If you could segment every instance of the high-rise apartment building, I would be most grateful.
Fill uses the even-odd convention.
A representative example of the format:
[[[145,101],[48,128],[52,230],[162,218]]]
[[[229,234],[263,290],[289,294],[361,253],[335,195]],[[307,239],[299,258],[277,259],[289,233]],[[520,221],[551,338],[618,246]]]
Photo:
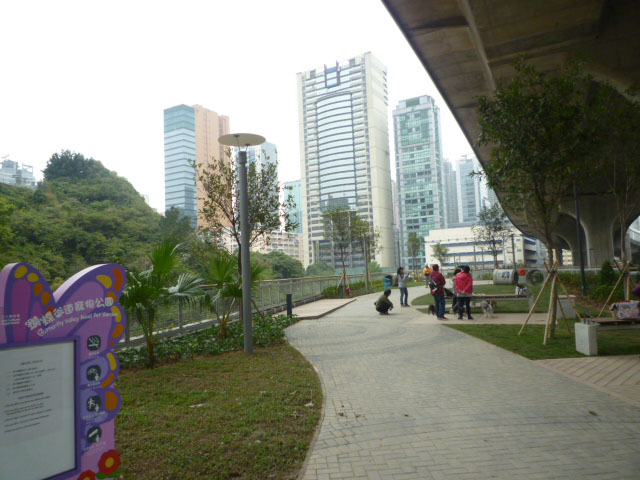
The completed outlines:
[[[303,212],[302,216],[308,263],[323,261],[336,266],[337,259],[333,258],[331,246],[324,236],[323,213],[326,209],[339,206],[349,208],[374,225],[380,233],[380,250],[374,258],[382,267],[395,265],[392,218],[392,206],[387,116],[387,69],[369,52],[341,63],[297,74],[298,94],[300,151],[302,178]],[[363,267],[362,255],[355,248],[348,260],[348,267]]]
[[[256,164],[258,171],[268,164],[277,164],[278,161],[277,150],[276,146],[272,143],[268,142],[264,142],[263,144],[247,148],[247,165]],[[232,147],[233,155],[233,159],[237,158],[239,149],[236,147]]]
[[[483,189],[486,193],[486,188],[483,188],[482,180],[477,173],[481,171],[481,167],[474,155],[466,155],[459,158],[457,162],[456,181],[459,219],[458,226],[473,225],[477,223],[478,219],[478,215],[483,205],[483,198],[487,196],[483,194]]]
[[[190,217],[192,226],[200,228],[204,226],[202,219],[198,219],[198,213],[203,205],[203,191],[198,181],[194,163],[205,165],[211,162],[212,158],[221,159],[226,159],[224,148],[217,140],[221,136],[230,133],[228,117],[220,115],[199,105],[190,106],[184,105],[179,105],[164,110],[165,189],[165,210],[175,207],[180,210],[182,216]]]
[[[0,183],[31,188],[36,188],[36,181],[33,172],[33,167],[29,165],[20,165],[16,162],[9,159],[6,155],[0,163]]]
[[[433,229],[443,228],[445,224],[445,210],[441,137],[439,109],[432,97],[425,95],[401,101],[393,112],[396,164],[396,177],[398,184],[398,199],[400,214],[399,224],[400,228],[400,247],[401,253],[400,264],[408,268],[416,268],[425,264],[425,253],[422,247],[414,262],[413,256],[409,255],[408,240],[410,234],[415,233],[421,240]]]
[[[294,181],[284,183],[284,194],[285,198],[291,195],[295,204],[295,207],[287,212],[292,220],[299,225],[292,231],[298,233],[303,233],[302,220],[302,188],[301,180],[296,180]]]
[[[457,194],[456,169],[455,171],[451,162],[445,159],[443,165],[443,178],[445,199],[446,211],[446,224],[447,228],[458,224],[459,220]]]

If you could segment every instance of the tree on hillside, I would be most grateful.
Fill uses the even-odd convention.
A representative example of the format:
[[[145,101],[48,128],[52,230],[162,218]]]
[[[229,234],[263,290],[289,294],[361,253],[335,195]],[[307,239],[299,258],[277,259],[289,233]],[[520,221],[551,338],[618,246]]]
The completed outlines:
[[[443,266],[446,261],[448,255],[449,249],[444,245],[438,242],[432,246],[432,253],[434,257],[439,261],[440,266]]]
[[[419,266],[417,262],[417,256],[419,255],[421,248],[423,248],[424,244],[423,240],[420,238],[416,232],[411,232],[408,237],[407,246],[409,255],[412,259],[412,269],[418,279],[418,272]]]
[[[318,262],[311,264],[307,267],[306,272],[306,276],[331,276],[335,274],[335,270],[324,262]]]
[[[15,207],[11,204],[4,198],[0,197],[0,250],[4,250],[7,249],[13,237],[13,233],[10,227],[10,219]],[[0,269],[1,267],[4,265],[0,265]]]
[[[85,158],[82,154],[63,149],[60,153],[56,153],[51,156],[44,171],[44,179],[49,181],[61,179],[65,180],[74,179],[88,179],[98,175],[107,175],[109,173],[100,162],[90,158]]]
[[[272,251],[265,256],[268,263],[276,278],[286,279],[287,278],[296,278],[303,277],[305,273],[304,267],[299,260],[289,256],[280,251]]]
[[[475,240],[488,248],[494,260],[494,269],[499,268],[498,259],[498,255],[503,251],[505,242],[511,231],[510,222],[499,204],[496,203],[489,208],[485,207],[481,209],[478,215],[478,224],[472,228]]]
[[[213,158],[209,164],[197,165],[198,177],[204,190],[203,206],[200,211],[208,230],[219,237],[226,231],[232,236],[240,252],[241,240],[239,210],[239,189],[237,163],[230,160],[231,152],[228,148],[226,160]],[[297,225],[292,219],[289,212],[294,210],[295,203],[292,194],[287,195],[282,203],[279,199],[279,188],[276,162],[269,162],[257,169],[254,161],[248,165],[247,177],[249,197],[249,242],[251,247],[260,238],[268,242],[270,233],[277,230],[284,224],[284,231],[292,231]]]
[[[15,208],[10,216],[0,223],[11,230],[12,241],[2,250],[1,257],[8,262],[25,261],[34,265],[55,285],[90,265],[107,262],[120,263],[128,267],[146,256],[149,246],[158,242],[158,227],[160,216],[150,208],[127,180],[106,169],[97,161],[85,158],[82,154],[63,152],[52,155],[45,172],[45,179],[33,190],[4,185],[0,186],[0,196]]]
[[[186,240],[193,231],[191,226],[189,217],[184,217],[180,218],[180,210],[174,207],[166,211],[164,216],[160,218],[159,223],[160,237],[162,240],[171,238],[180,243]]]

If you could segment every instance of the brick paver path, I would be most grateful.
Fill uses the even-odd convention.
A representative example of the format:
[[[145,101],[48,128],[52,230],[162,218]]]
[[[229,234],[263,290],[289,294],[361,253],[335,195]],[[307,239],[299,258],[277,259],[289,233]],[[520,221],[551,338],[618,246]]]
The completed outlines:
[[[287,337],[318,369],[326,393],[325,414],[303,478],[317,480],[330,480],[342,478],[399,479],[640,479],[640,409],[609,395],[482,341],[442,326],[411,308],[396,308],[392,316],[378,316],[373,310],[373,296],[367,296],[319,320],[303,321],[288,329]]]

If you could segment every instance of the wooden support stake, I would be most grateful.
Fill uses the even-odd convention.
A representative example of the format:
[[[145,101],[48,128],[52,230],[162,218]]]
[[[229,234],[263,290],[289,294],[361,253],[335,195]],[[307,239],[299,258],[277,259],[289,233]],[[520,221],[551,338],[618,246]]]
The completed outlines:
[[[609,296],[605,302],[603,306],[598,315],[598,317],[601,317],[608,304],[614,293],[624,276],[625,271],[626,271],[630,264],[630,262],[627,262],[627,263],[622,271],[621,275],[618,279]]]
[[[558,306],[559,304],[561,314],[568,331],[568,332],[570,335],[572,334],[571,329],[570,329],[568,320],[565,313],[564,309],[560,300],[558,298]],[[569,296],[567,294],[567,298],[570,302]],[[559,276],[558,279],[559,281]]]
[[[264,315],[258,307],[254,299],[252,298],[251,300],[254,306],[259,314],[263,320],[263,321],[267,321],[266,320]]]
[[[569,295],[568,291],[566,287],[559,276],[558,277],[558,281],[564,292],[567,297],[569,297]],[[573,308],[576,315],[580,321],[581,323],[583,320],[577,308],[573,302],[571,302],[572,308]]]
[[[520,336],[523,332],[530,318],[534,312],[539,302],[547,284],[551,276],[552,275],[548,275],[543,284],[537,297],[526,318],[518,334]],[[555,262],[554,265],[555,267]]]

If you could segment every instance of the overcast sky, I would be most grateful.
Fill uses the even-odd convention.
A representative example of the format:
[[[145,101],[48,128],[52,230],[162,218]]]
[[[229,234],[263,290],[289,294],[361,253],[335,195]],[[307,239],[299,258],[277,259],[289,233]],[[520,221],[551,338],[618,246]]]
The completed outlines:
[[[296,73],[328,65],[371,51],[388,69],[389,119],[399,100],[426,94],[433,96],[441,109],[444,157],[452,159],[472,151],[432,82],[380,0],[291,0],[111,1],[107,2],[58,0],[36,1],[0,2],[0,155],[34,167],[39,179],[50,155],[66,148],[100,160],[109,169],[128,179],[140,193],[149,195],[152,207],[164,211],[163,130],[163,109],[180,104],[198,104],[231,118],[231,131],[261,134],[278,147],[281,181],[300,179]],[[392,128],[389,142],[393,153]]]

